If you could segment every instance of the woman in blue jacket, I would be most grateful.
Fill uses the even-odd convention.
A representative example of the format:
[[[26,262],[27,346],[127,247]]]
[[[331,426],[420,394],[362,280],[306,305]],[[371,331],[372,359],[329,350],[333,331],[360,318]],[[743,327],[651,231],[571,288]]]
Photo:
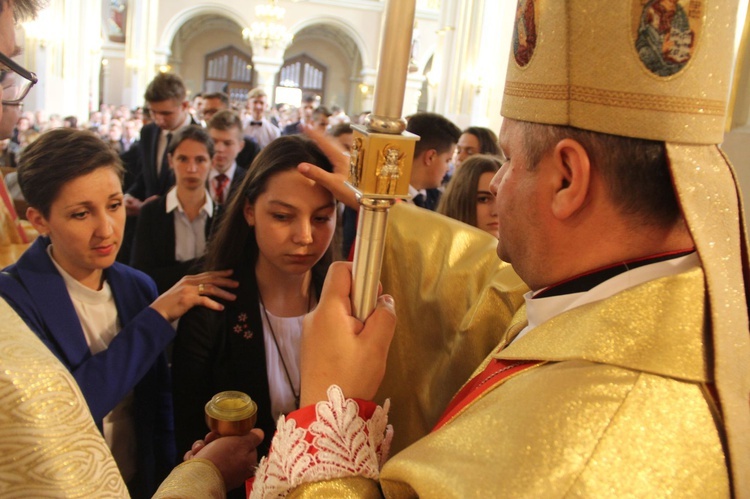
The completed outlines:
[[[19,183],[28,203],[27,218],[41,235],[18,261],[0,273],[0,293],[48,347],[72,373],[84,394],[94,419],[102,431],[134,497],[149,497],[174,464],[175,452],[173,437],[170,380],[164,350],[176,335],[171,323],[197,304],[220,311],[224,307],[206,295],[232,300],[235,296],[219,287],[235,287],[227,272],[213,272],[186,277],[163,295],[157,296],[156,288],[149,276],[114,261],[123,237],[125,217],[121,184],[123,170],[118,157],[94,134],[70,129],[57,129],[43,135],[25,151],[18,168]]]

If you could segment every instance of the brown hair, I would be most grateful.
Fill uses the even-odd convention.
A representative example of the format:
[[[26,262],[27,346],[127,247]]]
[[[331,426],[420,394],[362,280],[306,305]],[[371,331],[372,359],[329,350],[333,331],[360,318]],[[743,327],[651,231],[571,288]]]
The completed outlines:
[[[15,0],[13,7],[13,14],[15,22],[19,22],[30,19],[36,18],[38,13],[46,4],[43,0]],[[0,0],[0,13],[2,12],[10,0]],[[5,54],[9,56],[11,54]]]
[[[522,127],[524,153],[529,169],[534,169],[541,160],[557,143],[566,138],[574,140],[584,147],[594,168],[602,175],[610,197],[623,215],[633,217],[638,223],[666,227],[675,224],[682,216],[673,186],[664,142],[619,136],[580,129],[568,126],[548,125],[519,121]]]
[[[122,181],[124,174],[124,170],[119,157],[107,144],[92,132],[68,128],[57,128],[44,133],[36,140],[24,149],[19,160],[18,173],[18,182],[24,197],[30,206],[37,209],[46,219],[49,215],[50,208],[64,185],[77,178],[88,174],[101,167],[111,168]]]
[[[227,110],[222,110],[224,111],[217,112],[211,119],[206,126],[207,130],[213,129],[223,131],[227,131],[236,128],[239,134],[242,135],[242,121],[233,111]]]
[[[168,151],[169,155],[173,155],[179,145],[186,140],[190,140],[202,144],[206,147],[209,157],[213,157],[214,153],[214,143],[207,131],[207,130],[197,125],[189,125],[179,130],[170,141]]]
[[[265,192],[269,179],[278,173],[294,169],[301,163],[305,162],[313,164],[329,172],[333,172],[333,166],[318,146],[311,140],[299,135],[279,137],[264,148],[254,160],[244,178],[237,192],[230,200],[217,230],[208,246],[205,266],[206,270],[235,269],[244,261],[254,265],[258,257],[258,246],[253,228],[248,225],[244,213],[245,202],[254,203],[261,194]],[[326,253],[313,268],[313,273],[322,277],[334,258],[333,249],[336,245],[332,241]]]
[[[502,155],[498,143],[498,137],[490,128],[471,126],[463,130],[462,134],[469,134],[475,136],[479,143],[479,154],[488,154],[498,156]]]
[[[446,152],[456,145],[461,134],[461,130],[453,123],[443,116],[435,113],[428,113],[424,112],[415,114],[409,118],[407,125],[406,130],[420,136],[420,140],[416,142],[414,156],[416,158],[420,156],[423,152],[434,149],[438,154],[442,154]]]
[[[501,163],[498,157],[491,155],[477,154],[466,159],[456,171],[447,185],[445,191],[441,197],[436,211],[442,214],[473,226],[477,225],[477,192],[479,180],[483,173],[495,173],[501,168]]]
[[[203,100],[216,99],[220,100],[222,104],[228,108],[230,107],[230,100],[229,95],[224,92],[215,92],[211,93],[203,94],[202,97]]]
[[[170,73],[160,73],[150,82],[145,92],[144,97],[147,102],[160,102],[170,100],[176,100],[182,103],[186,98],[186,88],[180,76]]]

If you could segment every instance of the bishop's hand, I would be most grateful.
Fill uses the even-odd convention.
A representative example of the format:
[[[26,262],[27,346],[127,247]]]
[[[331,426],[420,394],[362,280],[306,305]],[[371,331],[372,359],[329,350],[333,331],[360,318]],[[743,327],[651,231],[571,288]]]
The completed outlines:
[[[395,330],[396,316],[392,297],[386,294],[379,297],[376,308],[364,323],[353,316],[350,296],[352,284],[351,263],[338,262],[331,265],[316,309],[305,317],[303,328],[301,360],[301,407],[327,399],[326,391],[332,384],[339,385],[346,397],[372,400],[384,376],[388,350]]]

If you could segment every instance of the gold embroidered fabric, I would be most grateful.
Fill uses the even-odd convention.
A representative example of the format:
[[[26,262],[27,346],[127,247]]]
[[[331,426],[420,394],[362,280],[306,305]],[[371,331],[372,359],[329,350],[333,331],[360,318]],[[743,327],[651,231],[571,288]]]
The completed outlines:
[[[311,483],[300,486],[293,490],[287,497],[291,499],[317,499],[327,497],[341,499],[373,499],[382,497],[377,482],[361,477],[352,477]]]
[[[684,67],[670,76],[659,76],[646,66],[639,51],[638,40],[642,19],[659,17],[647,13],[648,8],[644,0],[569,0],[563,1],[523,0],[523,4],[533,4],[536,11],[533,23],[537,32],[532,59],[522,67],[511,55],[502,107],[502,116],[530,122],[566,125],[606,133],[679,143],[716,144],[723,142],[724,116],[729,89],[737,0],[679,0],[678,5],[690,22],[692,44],[683,48]]]
[[[714,381],[706,363],[711,346],[706,344],[703,325],[706,319],[704,307],[705,293],[697,283],[703,283],[703,272],[699,267],[688,272],[666,279],[657,279],[623,291],[607,299],[605,307],[600,303],[589,303],[557,316],[532,329],[533,341],[521,338],[493,356],[500,359],[562,361],[579,359],[701,383]],[[525,320],[525,306],[516,319]],[[657,333],[658,328],[668,326],[668,333]]]
[[[734,492],[737,497],[750,497],[750,335],[747,289],[750,284],[750,266],[742,205],[731,167],[716,145],[723,141],[726,108],[730,85],[737,6],[737,0],[631,0],[614,2],[607,0],[520,0],[502,110],[504,117],[539,123],[565,125],[622,136],[664,141],[678,199],[704,268],[710,306],[710,347],[706,351],[725,421]]]
[[[205,459],[195,458],[179,464],[161,485],[152,499],[207,499],[212,498],[217,499],[224,498],[226,494],[225,486],[220,472],[212,462]]]
[[[129,496],[127,490],[109,450],[94,423],[84,399],[71,375],[34,334],[4,300],[0,299],[0,350],[2,354],[2,369],[0,373],[0,498],[59,497],[103,497],[124,498]]]
[[[503,351],[500,357],[559,360],[518,374],[468,406],[460,416],[390,459],[381,471],[381,485],[386,497],[552,497],[575,496],[600,497],[660,497],[728,497],[729,479],[715,414],[704,396],[704,385],[638,370],[653,365],[692,377],[706,368],[699,345],[705,333],[702,313],[689,313],[672,327],[664,327],[686,303],[700,310],[704,295],[703,275],[700,270],[642,285],[609,299],[562,314],[557,325],[541,325]],[[656,294],[668,290],[679,303],[663,309],[664,301]],[[667,352],[649,351],[667,345]],[[680,340],[689,343],[684,349],[676,345]],[[625,354],[617,351],[624,346],[629,348]],[[662,342],[660,336],[674,336]],[[611,336],[617,330],[618,341]]]
[[[402,202],[391,210],[386,238],[386,247],[381,278],[384,292],[394,296],[398,319],[396,332],[390,348],[385,377],[375,401],[382,405],[386,398],[392,399],[389,419],[395,430],[392,454],[405,447],[430,431],[451,399],[477,366],[498,344],[500,337],[523,300],[523,295],[528,289],[509,265],[500,261],[496,254],[497,240],[483,231],[435,213]]]

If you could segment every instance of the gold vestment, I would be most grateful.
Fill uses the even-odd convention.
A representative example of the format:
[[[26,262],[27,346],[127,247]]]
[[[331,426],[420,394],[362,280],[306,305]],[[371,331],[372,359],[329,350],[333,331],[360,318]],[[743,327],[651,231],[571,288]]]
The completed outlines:
[[[129,494],[109,449],[94,422],[84,398],[72,376],[5,301],[0,298],[0,349],[3,353],[0,376],[0,498],[66,497],[95,497],[128,498]],[[225,487],[220,473],[211,462],[203,459],[193,459],[176,467],[153,498],[159,499],[174,498],[221,498],[225,496]]]
[[[711,357],[706,323],[704,274],[700,268],[682,274],[650,281],[601,301],[573,309],[542,324],[497,354],[498,358],[546,361],[515,375],[467,406],[454,420],[393,456],[382,469],[380,486],[386,497],[484,497],[633,496],[727,497],[731,492],[722,442],[724,429],[705,385],[712,381],[707,359]],[[384,271],[384,290],[395,295],[399,323],[381,394],[393,393],[391,412],[396,436],[406,423],[412,442],[423,428],[433,425],[455,392],[465,380],[443,380],[442,371],[456,372],[467,367],[463,360],[507,344],[526,323],[524,307],[511,318],[509,312],[518,307],[525,287],[509,277],[510,267],[495,260],[494,243],[478,244],[474,232],[457,223],[412,207],[400,205],[391,211]],[[378,484],[359,477],[302,485],[289,497],[319,497],[333,493],[353,497],[379,497]],[[412,414],[427,414],[416,425],[407,419]],[[395,412],[399,404],[406,404],[406,411]],[[469,342],[479,341],[473,352]],[[450,346],[439,350],[441,341]]]

